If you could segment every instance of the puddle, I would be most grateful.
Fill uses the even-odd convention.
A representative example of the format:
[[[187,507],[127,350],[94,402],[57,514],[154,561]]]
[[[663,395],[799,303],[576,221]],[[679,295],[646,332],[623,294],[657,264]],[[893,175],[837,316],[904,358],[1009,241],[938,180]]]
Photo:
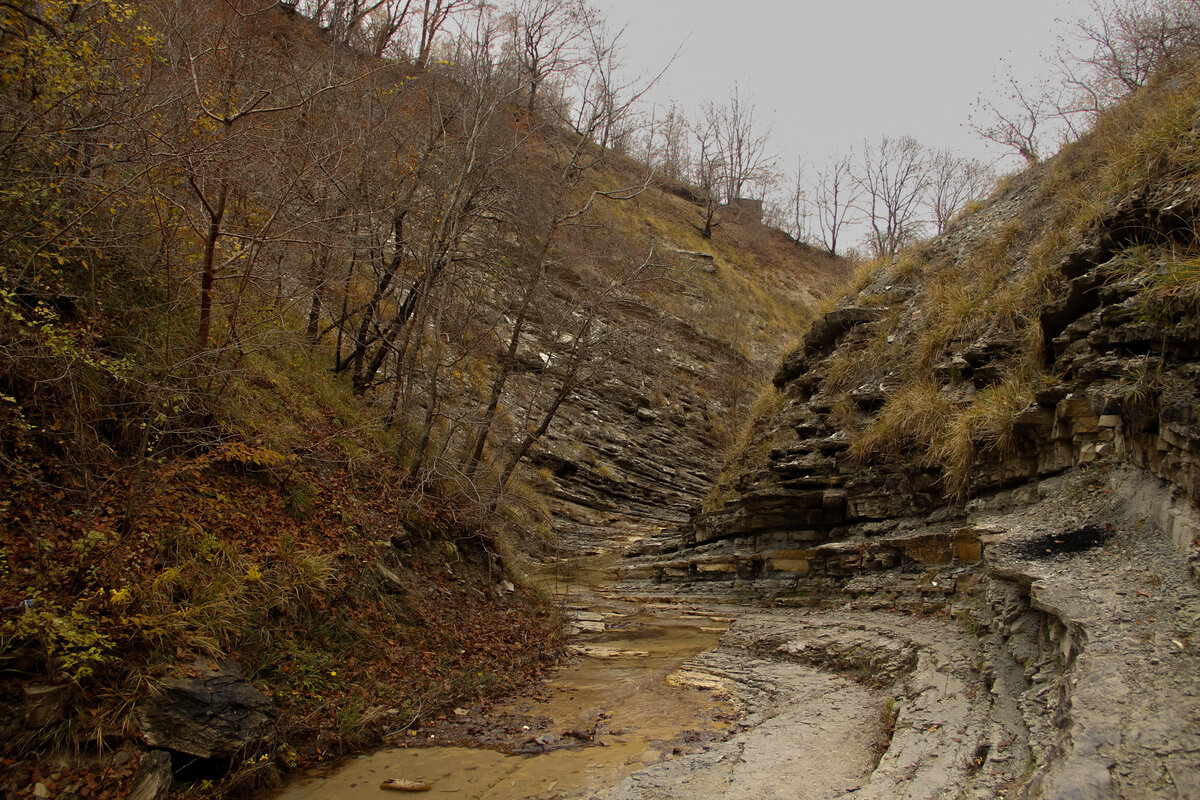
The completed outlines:
[[[676,748],[698,747],[727,729],[737,709],[718,692],[701,690],[686,681],[668,680],[688,658],[718,645],[721,627],[705,616],[653,615],[636,606],[596,601],[589,589],[604,581],[606,558],[596,556],[568,566],[578,569],[536,576],[571,607],[602,615],[607,630],[578,636],[577,644],[594,650],[594,657],[582,656],[571,666],[560,668],[548,680],[539,699],[520,699],[494,709],[494,716],[513,714],[552,720],[528,731],[533,748],[539,735],[561,742],[567,732],[595,733],[588,745],[525,755],[508,755],[490,750],[455,747],[397,747],[355,759],[330,776],[296,782],[276,796],[276,800],[341,800],[398,795],[379,786],[389,778],[428,782],[433,788],[420,796],[496,800],[546,800],[583,795],[615,785],[630,774],[669,755]]]

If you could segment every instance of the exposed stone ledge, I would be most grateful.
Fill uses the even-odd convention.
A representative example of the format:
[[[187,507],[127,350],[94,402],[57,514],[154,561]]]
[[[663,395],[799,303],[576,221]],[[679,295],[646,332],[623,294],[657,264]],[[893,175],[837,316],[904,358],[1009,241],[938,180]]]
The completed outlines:
[[[1094,464],[1025,488],[979,498],[963,510],[963,521],[926,524],[916,520],[863,523],[856,528],[857,539],[807,548],[721,551],[719,542],[704,554],[680,553],[670,564],[686,573],[686,582],[640,582],[642,594],[688,600],[766,591],[775,604],[837,610],[744,612],[722,645],[766,660],[789,659],[886,687],[894,701],[896,733],[882,760],[853,797],[936,797],[938,785],[951,785],[973,797],[992,797],[1000,785],[1030,798],[1111,797],[1173,799],[1200,785],[1200,766],[1188,754],[1200,751],[1200,690],[1180,678],[1200,672],[1200,653],[1192,640],[1200,615],[1200,592],[1176,543],[1196,529],[1196,513],[1175,489],[1139,469]],[[758,562],[765,574],[775,562],[795,570],[789,588],[772,575],[750,581],[729,572],[729,567]],[[616,590],[637,595],[639,582],[628,579]],[[904,609],[937,615],[880,613]],[[720,659],[707,667],[721,672]]]

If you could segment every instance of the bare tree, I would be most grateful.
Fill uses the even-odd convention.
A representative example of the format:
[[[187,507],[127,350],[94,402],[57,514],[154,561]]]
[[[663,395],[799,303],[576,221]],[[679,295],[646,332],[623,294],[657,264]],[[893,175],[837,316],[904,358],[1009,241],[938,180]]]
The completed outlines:
[[[1200,5],[1193,0],[1089,0],[1091,16],[1077,22],[1075,38],[1082,44],[1082,52],[1069,57],[1076,65],[1069,73],[1074,83],[1092,102],[1096,111],[1142,86],[1157,72],[1174,67],[1200,51]]]
[[[693,127],[692,132],[697,153],[696,161],[693,167],[692,181],[701,191],[704,203],[702,222],[698,227],[704,239],[710,239],[714,228],[716,212],[720,204],[724,182],[725,161],[719,147],[719,142],[712,120],[706,115],[705,119]]]
[[[510,45],[518,73],[518,79],[527,88],[526,112],[533,115],[539,94],[545,84],[555,76],[571,71],[578,64],[591,13],[582,0],[520,0],[508,14]]]
[[[832,255],[836,256],[842,230],[855,214],[858,191],[858,186],[853,177],[852,154],[834,156],[822,167],[818,169],[812,195],[812,206],[816,224],[816,235],[824,248]]]
[[[423,126],[396,142],[394,155],[383,162],[394,172],[377,190],[382,192],[381,213],[367,222],[375,230],[367,251],[375,273],[370,298],[351,327],[353,347],[337,363],[337,371],[351,370],[354,386],[361,394],[379,383],[391,358],[413,365],[423,329],[418,320],[456,266],[472,261],[470,242],[483,238],[495,218],[504,216],[503,185],[497,175],[517,144],[504,135],[503,112],[513,95],[495,82],[485,56],[478,54],[465,60],[456,74],[438,77],[420,92],[428,105],[415,109],[415,122]],[[490,47],[492,30],[482,22],[473,35],[479,51]]]
[[[577,133],[599,145],[601,154],[611,148],[621,151],[626,149],[635,128],[633,108],[664,74],[670,62],[656,75],[648,79],[640,77],[629,80],[621,79],[620,47],[624,29],[612,32],[599,16],[589,15],[585,20],[583,43],[578,63],[571,73],[574,79],[567,93],[575,98],[573,112],[568,122]]]
[[[407,19],[414,0],[302,0],[296,4],[297,10],[307,16],[324,29],[331,40],[338,45],[357,45],[366,42],[375,55],[380,55],[394,36],[400,31]]]
[[[929,154],[929,195],[927,201],[937,234],[944,232],[952,217],[969,203],[986,195],[995,183],[995,172],[990,166],[976,159],[959,156],[948,150],[941,150]]]
[[[355,74],[334,77],[328,51],[286,61],[274,57],[270,27],[278,21],[279,8],[266,0],[234,0],[202,8],[164,6],[164,16],[154,18],[176,67],[159,88],[162,96],[158,112],[143,119],[151,149],[171,165],[165,169],[172,179],[152,190],[172,192],[176,181],[187,190],[175,199],[198,242],[199,293],[196,353],[209,349],[220,285],[233,286],[224,336],[232,335],[245,289],[253,284],[273,234],[296,197],[307,162],[296,157],[295,139],[311,129],[304,124],[304,112],[316,100],[356,81]],[[286,159],[292,168],[279,168]]]
[[[414,0],[384,0],[364,16],[363,37],[367,51],[377,58],[384,56],[409,20]]]
[[[859,208],[870,224],[869,245],[876,258],[894,258],[902,247],[920,234],[924,226],[920,213],[929,182],[928,156],[924,147],[911,136],[892,138],[884,136],[874,145],[864,141],[860,170],[855,178],[859,193]]]
[[[1078,139],[1095,121],[1100,111],[1147,83],[1154,74],[1177,67],[1200,53],[1200,4],[1193,0],[1089,0],[1090,16],[1079,20],[1056,54],[1048,60],[1055,79],[1025,84],[1016,79],[1007,64],[996,96],[979,98],[971,115],[971,126],[980,136],[1022,156],[1030,164],[1036,163],[1048,141]]]
[[[622,267],[588,291],[582,288],[564,301],[556,298],[546,279],[555,247],[569,229],[580,224],[595,204],[602,201],[619,202],[632,199],[649,188],[649,175],[643,183],[608,191],[593,189],[582,203],[573,202],[570,190],[578,186],[586,173],[600,162],[588,155],[589,138],[581,135],[571,150],[562,154],[559,169],[542,179],[524,182],[531,194],[518,203],[512,215],[518,221],[512,233],[524,244],[507,282],[509,299],[503,354],[494,370],[487,403],[465,460],[464,474],[475,475],[489,442],[495,439],[494,426],[511,380],[525,368],[517,354],[539,328],[547,348],[536,388],[522,403],[524,419],[518,429],[505,437],[507,454],[499,473],[501,490],[533,446],[547,432],[564,401],[605,356],[604,337],[596,335],[595,328],[603,327],[601,311],[623,288],[636,282],[653,266],[650,257],[636,267]],[[546,190],[549,185],[567,190],[558,194]]]
[[[793,190],[789,198],[790,222],[794,238],[799,242],[807,238],[808,234],[808,219],[810,215],[810,204],[805,179],[805,165],[802,157],[798,157]]]
[[[998,99],[980,95],[970,116],[970,127],[984,139],[1016,152],[1030,165],[1038,163],[1044,136],[1050,120],[1059,115],[1059,107],[1045,83],[1035,87],[1023,86],[1014,75],[1010,65],[1005,64],[1005,76],[1001,82],[1001,95]]]
[[[377,57],[383,56],[402,35],[410,49],[409,58],[420,69],[427,65],[436,38],[451,17],[474,5],[477,0],[302,0],[295,7],[324,29],[336,44],[356,46]]]
[[[764,222],[768,225],[783,231],[798,242],[805,240],[808,236],[809,219],[811,214],[809,192],[805,178],[805,165],[802,157],[798,157],[795,175],[789,182],[790,188],[785,196],[770,198],[766,205]]]
[[[422,0],[421,23],[415,46],[414,63],[418,68],[424,68],[428,65],[437,36],[452,17],[476,6],[478,0]],[[479,13],[484,13],[487,9],[478,9]]]
[[[699,122],[692,126],[692,138],[696,151],[696,159],[692,169],[692,182],[701,190],[705,199],[702,225],[698,226],[704,238],[711,238],[716,212],[722,203],[728,204],[752,191],[761,197],[777,179],[775,156],[768,151],[770,127],[760,129],[753,104],[741,98],[739,90],[735,86],[727,103],[719,106],[710,101],[704,108]]]
[[[713,142],[714,156],[719,164],[718,188],[726,204],[742,197],[751,189],[762,192],[776,179],[776,158],[769,150],[771,127],[760,125],[753,102],[742,98],[739,87],[735,85],[727,102],[719,107],[709,101],[703,112],[703,125]]]
[[[653,167],[665,177],[678,180],[684,177],[691,169],[691,152],[689,142],[689,124],[681,109],[673,102],[661,119],[653,113],[646,129],[646,139],[642,156],[642,160]]]

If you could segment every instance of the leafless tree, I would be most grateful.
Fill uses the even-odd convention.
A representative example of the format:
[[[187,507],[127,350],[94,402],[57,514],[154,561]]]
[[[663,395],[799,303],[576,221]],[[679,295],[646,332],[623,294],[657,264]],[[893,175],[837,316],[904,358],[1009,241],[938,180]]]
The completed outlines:
[[[1089,0],[1090,15],[1077,21],[1073,33],[1064,38],[1058,52],[1048,59],[1053,79],[1024,83],[1017,80],[1007,64],[996,95],[979,98],[971,115],[971,127],[984,138],[1021,155],[1030,164],[1038,162],[1042,150],[1054,140],[1065,141],[1080,137],[1095,121],[1100,111],[1147,83],[1154,74],[1177,67],[1200,53],[1200,4],[1193,0]]]
[[[425,68],[428,64],[438,35],[452,17],[477,6],[477,0],[422,0],[421,22],[414,49],[414,64],[419,68]],[[487,9],[476,9],[478,13],[484,13]]]
[[[707,116],[691,129],[696,150],[696,160],[693,166],[692,181],[700,190],[703,198],[702,224],[698,226],[703,239],[711,239],[715,222],[716,212],[723,196],[725,167],[725,161],[719,146],[719,141],[712,120]]]
[[[930,154],[928,167],[929,173],[928,204],[937,235],[944,232],[952,217],[969,203],[986,195],[995,183],[995,172],[990,166],[976,159],[959,156],[949,150],[940,150]]]
[[[764,222],[769,225],[785,232],[798,242],[807,239],[809,234],[809,220],[811,213],[809,191],[805,177],[805,164],[802,157],[798,157],[795,175],[789,181],[786,195],[768,198],[765,209]]]
[[[753,191],[761,197],[777,179],[775,156],[768,151],[770,128],[759,127],[753,104],[742,99],[736,85],[727,103],[719,106],[710,101],[703,110],[699,121],[690,128],[697,158],[692,167],[691,180],[701,191],[705,199],[702,225],[698,226],[704,238],[711,238],[717,209]]]
[[[884,135],[875,146],[864,141],[859,170],[855,176],[859,197],[859,208],[870,226],[869,247],[876,258],[894,258],[902,247],[920,234],[925,222],[920,216],[924,199],[929,183],[929,168],[927,151],[919,142],[910,136],[891,138]]]
[[[337,73],[326,49],[300,54],[286,61],[274,56],[271,27],[282,24],[276,4],[259,0],[232,0],[228,3],[173,8],[164,4],[162,16],[149,17],[161,32],[167,52],[172,53],[174,72],[160,71],[158,112],[137,121],[152,151],[165,160],[164,175],[172,176],[151,191],[171,193],[176,182],[187,190],[172,200],[194,232],[200,251],[195,259],[199,272],[198,318],[195,351],[200,354],[211,347],[215,308],[224,293],[228,300],[225,337],[233,334],[246,289],[259,280],[256,274],[296,194],[311,163],[298,155],[306,150],[297,141],[311,132],[303,117],[313,102],[353,83],[358,75]],[[236,287],[221,293],[221,285]]]
[[[505,136],[504,110],[514,95],[492,79],[493,72],[482,53],[464,59],[454,74],[435,76],[417,93],[422,103],[412,110],[414,128],[392,124],[397,140],[389,157],[364,165],[365,171],[382,161],[387,174],[375,188],[380,198],[379,211],[365,220],[372,234],[366,251],[374,272],[369,300],[351,321],[342,322],[351,330],[352,348],[337,362],[338,371],[350,370],[356,390],[362,393],[381,382],[390,359],[416,365],[416,350],[425,332],[418,320],[454,269],[479,257],[479,242],[503,214],[503,184],[497,176],[518,143]],[[482,21],[472,40],[480,51],[491,47],[493,31]]]
[[[635,107],[664,74],[671,61],[657,74],[647,79],[640,76],[626,81],[621,75],[620,49],[624,29],[613,31],[597,16],[589,14],[586,18],[582,46],[577,64],[570,74],[571,78],[566,94],[572,101],[572,113],[568,123],[580,135],[596,143],[602,155],[611,148],[621,152],[627,148],[635,129]]]
[[[557,159],[560,168],[537,179],[523,182],[528,194],[517,203],[512,216],[518,221],[512,233],[522,245],[512,271],[507,274],[507,301],[501,357],[495,366],[485,408],[474,435],[462,471],[469,476],[476,474],[489,443],[496,439],[494,428],[504,399],[515,376],[528,369],[518,355],[538,331],[546,349],[532,392],[510,404],[521,408],[522,421],[516,431],[508,433],[505,458],[499,472],[501,490],[541,437],[548,431],[561,406],[599,362],[605,360],[609,338],[596,334],[596,327],[603,327],[603,308],[654,266],[649,257],[640,265],[624,267],[564,299],[556,297],[547,279],[554,250],[568,230],[582,223],[597,202],[625,202],[644,192],[650,185],[650,175],[641,183],[609,191],[593,189],[582,203],[573,200],[570,193],[599,162],[588,150],[593,145],[587,136],[580,136],[572,148]],[[560,193],[547,190],[552,186],[566,190]]]
[[[575,68],[579,61],[592,13],[582,0],[519,0],[507,15],[511,49],[518,73],[518,78],[527,91],[525,106],[527,113],[533,114],[540,92],[548,81]]]
[[[979,96],[970,115],[970,126],[981,137],[1019,155],[1029,164],[1036,164],[1040,159],[1040,153],[1050,120],[1059,116],[1059,106],[1045,81],[1035,86],[1024,86],[1014,75],[1010,65],[1006,64],[999,97]]]
[[[1075,38],[1080,41],[1079,53],[1070,57],[1076,64],[1070,73],[1076,86],[1092,99],[1096,111],[1144,85],[1156,72],[1173,67],[1200,52],[1200,5],[1193,0],[1089,0],[1090,17],[1080,20],[1076,27]]]
[[[349,44],[358,32],[366,16],[381,8],[392,5],[388,0],[302,0],[296,8],[326,30],[333,41],[339,44]],[[404,16],[410,3],[406,0],[402,3],[404,10],[399,16]]]
[[[689,141],[689,125],[683,111],[673,102],[662,117],[658,116],[657,111],[652,112],[645,129],[645,134],[640,156],[641,160],[655,168],[659,173],[668,178],[676,180],[684,178],[690,172],[692,156]]]
[[[858,185],[854,179],[853,155],[847,154],[833,156],[818,171],[812,193],[813,216],[816,220],[816,230],[814,234],[832,257],[838,255],[838,244],[843,230],[856,212],[855,205],[858,200]]]
[[[404,38],[410,50],[408,56],[419,69],[427,65],[435,40],[450,18],[476,4],[476,0],[302,0],[295,7],[327,31],[330,38],[338,44],[357,46],[377,57],[384,55],[398,39]]]
[[[735,85],[727,102],[719,106],[709,101],[703,112],[703,125],[713,143],[713,156],[719,165],[718,189],[725,203],[742,197],[749,191],[763,192],[776,179],[776,161],[769,149],[771,127],[760,124],[753,102],[742,97],[739,87]]]
[[[414,0],[383,0],[377,7],[366,14],[362,25],[365,48],[375,57],[382,57],[389,49],[409,21]]]

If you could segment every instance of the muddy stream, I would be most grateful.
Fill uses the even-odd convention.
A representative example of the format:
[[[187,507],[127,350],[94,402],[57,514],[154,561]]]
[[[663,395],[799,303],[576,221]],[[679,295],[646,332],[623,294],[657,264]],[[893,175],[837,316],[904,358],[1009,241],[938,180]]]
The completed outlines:
[[[672,607],[639,605],[606,599],[596,589],[611,578],[608,572],[615,555],[586,557],[548,567],[533,578],[555,594],[579,632],[573,639],[577,655],[570,665],[558,669],[535,696],[507,701],[480,715],[476,709],[458,709],[462,723],[474,723],[476,730],[494,725],[516,726],[516,754],[487,749],[436,745],[436,740],[390,748],[352,760],[334,773],[291,783],[275,800],[347,800],[351,798],[396,797],[398,793],[380,788],[385,781],[400,780],[429,784],[430,788],[419,796],[498,800],[550,799],[583,796],[615,785],[632,773],[676,753],[695,751],[726,732],[739,711],[723,693],[698,688],[676,674],[685,661],[716,646],[730,620]],[[420,733],[421,738],[436,739],[437,734]]]

